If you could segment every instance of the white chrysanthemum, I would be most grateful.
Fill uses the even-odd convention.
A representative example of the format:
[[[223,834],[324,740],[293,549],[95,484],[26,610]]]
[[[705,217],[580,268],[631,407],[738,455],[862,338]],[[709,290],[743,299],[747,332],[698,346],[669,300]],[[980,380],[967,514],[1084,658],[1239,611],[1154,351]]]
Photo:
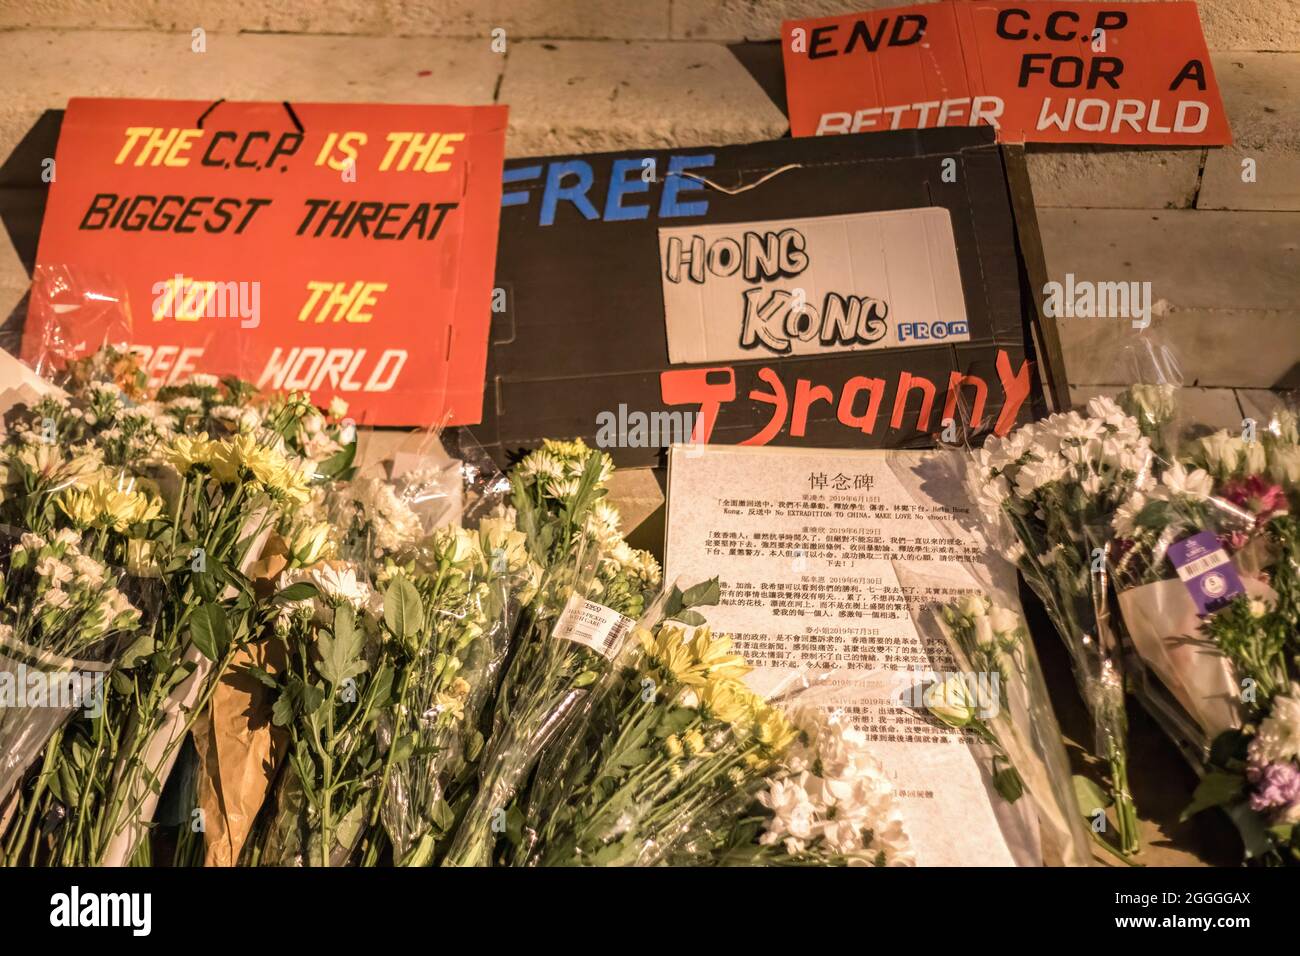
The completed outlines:
[[[1087,407],[1090,418],[1099,419],[1107,426],[1125,434],[1137,434],[1138,430],[1137,420],[1125,413],[1113,399],[1107,396],[1098,396],[1089,400]]]
[[[1117,508],[1112,521],[1112,527],[1120,537],[1130,539],[1136,536],[1137,530],[1136,519],[1148,502],[1147,497],[1140,492],[1135,492]]]
[[[1052,453],[1040,460],[1031,460],[1020,469],[1015,478],[1017,493],[1022,497],[1031,497],[1035,491],[1053,482],[1062,480],[1066,475],[1068,467],[1064,459]]]
[[[1261,723],[1258,731],[1249,747],[1249,754],[1254,763],[1267,764],[1300,758],[1300,683],[1292,681],[1288,695],[1275,696],[1270,714]]]
[[[1162,475],[1160,480],[1161,496],[1169,500],[1176,496],[1202,500],[1209,498],[1213,493],[1213,478],[1206,472],[1198,468],[1187,469],[1179,462],[1175,461]]]
[[[199,399],[189,396],[176,396],[168,401],[165,406],[168,411],[185,414],[190,414],[199,413],[202,409],[202,403]]]
[[[420,520],[407,501],[400,497],[393,485],[379,478],[368,478],[350,482],[346,493],[362,512],[364,526],[363,531],[368,532],[375,548],[381,552],[394,552],[416,540],[422,535],[423,529]]]
[[[314,585],[325,600],[312,599],[296,602],[286,602],[281,612],[281,619],[291,616],[294,608],[314,608],[317,618],[324,619],[333,604],[347,603],[357,610],[378,613],[382,606],[382,599],[369,585],[360,579],[356,565],[338,561],[316,563],[308,568],[294,569],[283,572],[278,579],[277,586],[281,590],[293,584],[304,582]]]
[[[1272,448],[1269,452],[1269,477],[1274,481],[1280,484],[1290,486],[1300,485],[1300,447],[1292,446],[1280,446]]]
[[[556,457],[544,449],[540,449],[531,453],[523,458],[516,467],[516,473],[525,478],[549,479],[560,478],[564,473],[564,468]]]
[[[564,500],[576,496],[579,486],[579,479],[575,477],[567,477],[569,478],[549,479],[544,486],[545,492],[548,496],[557,500]]]
[[[869,750],[865,736],[819,711],[800,711],[792,719],[802,733],[783,761],[790,775],[771,780],[768,789],[759,795],[759,802],[773,812],[760,842],[764,845],[781,844],[793,855],[817,846],[857,863],[872,863],[882,856],[886,865],[911,865],[915,862],[894,788]]]
[[[617,530],[621,523],[621,516],[617,508],[605,500],[600,500],[592,507],[591,514],[595,520]]]

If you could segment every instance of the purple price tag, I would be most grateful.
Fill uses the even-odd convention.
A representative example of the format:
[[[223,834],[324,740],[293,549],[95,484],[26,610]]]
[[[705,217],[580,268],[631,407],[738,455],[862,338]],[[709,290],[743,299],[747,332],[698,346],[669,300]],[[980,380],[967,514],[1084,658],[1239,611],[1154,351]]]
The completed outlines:
[[[1180,578],[1188,589],[1202,617],[1210,613],[1246,591],[1241,580],[1226,551],[1212,532],[1202,531],[1171,545],[1167,553]]]

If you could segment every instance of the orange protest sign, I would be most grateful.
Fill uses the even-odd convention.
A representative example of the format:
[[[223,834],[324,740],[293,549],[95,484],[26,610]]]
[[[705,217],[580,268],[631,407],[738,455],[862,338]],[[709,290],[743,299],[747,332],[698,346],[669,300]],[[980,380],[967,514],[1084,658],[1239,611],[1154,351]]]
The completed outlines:
[[[319,403],[342,397],[359,423],[397,425],[468,424],[480,421],[504,156],[506,107],[205,102],[120,99],[72,99],[63,121],[37,259],[37,277],[56,275],[56,288],[36,288],[24,335],[23,358],[38,360],[56,339],[67,356],[98,347],[105,338],[103,313],[68,303],[67,280],[93,272],[116,290],[108,297],[125,315],[110,340],[124,339],[144,353],[146,370],[160,384],[197,372],[240,375],[267,389],[309,391]]]
[[[797,136],[967,125],[992,125],[1003,142],[1083,142],[1179,146],[1231,144],[1231,136],[1194,3],[999,2],[948,0],[944,2],[840,16],[790,21],[783,24],[783,50],[792,133]]]

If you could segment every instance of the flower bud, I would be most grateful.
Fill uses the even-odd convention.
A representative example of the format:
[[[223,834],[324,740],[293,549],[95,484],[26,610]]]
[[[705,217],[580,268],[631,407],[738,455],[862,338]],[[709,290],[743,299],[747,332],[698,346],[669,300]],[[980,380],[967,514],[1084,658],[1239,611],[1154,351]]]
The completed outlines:
[[[974,719],[976,712],[975,703],[968,687],[961,675],[952,675],[942,682],[931,686],[926,692],[926,705],[931,714],[947,725],[956,728],[962,728]]]

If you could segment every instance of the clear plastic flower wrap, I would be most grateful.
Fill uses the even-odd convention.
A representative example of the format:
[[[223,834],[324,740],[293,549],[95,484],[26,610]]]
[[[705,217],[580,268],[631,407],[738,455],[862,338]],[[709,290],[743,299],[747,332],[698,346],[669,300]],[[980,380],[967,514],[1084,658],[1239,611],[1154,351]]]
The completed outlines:
[[[6,799],[51,738],[77,710],[93,718],[103,705],[106,679],[117,656],[145,629],[138,595],[133,602],[125,575],[82,550],[82,535],[66,527],[46,536],[32,532],[0,531],[0,804]]]
[[[1271,591],[1261,578],[1246,572],[1239,557],[1229,554],[1232,540],[1246,541],[1255,521],[1247,511],[1215,495],[1209,474],[1173,461],[1158,464],[1159,482],[1146,491],[1137,491],[1118,509],[1113,521],[1114,539],[1106,549],[1123,622],[1134,650],[1197,726],[1201,753],[1207,755],[1210,741],[1221,732],[1240,725],[1237,680],[1225,655],[1200,633],[1200,612],[1173,558],[1181,542],[1203,538],[1226,564],[1232,564],[1247,593],[1260,598]]]
[[[995,541],[1041,600],[1069,654],[1080,694],[1093,720],[1095,753],[1108,763],[1120,853],[1131,854],[1139,848],[1137,818],[1128,785],[1126,712],[1123,668],[1117,631],[1110,620],[1109,571],[1105,559],[1114,513],[1134,492],[1152,487],[1153,452],[1136,419],[1128,415],[1107,397],[1090,400],[1086,412],[1061,413],[1017,428],[1004,438],[989,437],[981,448],[969,451],[966,479],[970,498],[976,505],[990,541]]]
[[[519,608],[530,601],[534,575],[522,532],[516,531],[511,514],[482,518],[476,531],[464,535],[449,530],[435,536],[430,552],[408,573],[424,606],[423,619],[429,635],[417,644],[407,648],[407,662],[401,670],[397,709],[383,735],[397,741],[382,806],[382,818],[396,865],[430,865],[470,797],[485,739],[481,726],[484,708],[493,697]]]
[[[891,784],[870,754],[862,736],[819,707],[793,708],[788,700],[765,701],[740,682],[750,668],[725,637],[713,634],[704,619],[719,596],[716,580],[683,589],[675,587],[652,603],[610,673],[596,686],[584,717],[543,758],[511,835],[514,865],[566,866],[907,864],[911,857]]]
[[[491,710],[490,732],[475,793],[462,814],[443,861],[444,865],[487,866],[496,860],[498,842],[519,811],[515,804],[544,749],[561,736],[587,706],[592,686],[611,670],[611,661],[659,582],[659,566],[647,555],[629,548],[618,531],[618,514],[602,500],[613,465],[606,454],[588,449],[582,442],[547,442],[517,465],[510,474],[515,521],[535,565],[536,593],[519,620],[505,673]]]
[[[485,866],[494,863],[497,840],[505,833],[507,816],[541,755],[585,709],[592,686],[611,668],[611,654],[618,651],[631,623],[621,615],[582,596],[591,590],[599,557],[597,546],[583,538],[568,562],[550,566],[542,574],[539,591],[523,617],[510,662],[495,702],[491,734],[481,761],[477,788],[457,823],[442,865]]]
[[[1156,678],[1138,685],[1144,702],[1203,777],[1184,816],[1220,806],[1239,829],[1247,861],[1300,862],[1300,754],[1278,742],[1294,732],[1300,688],[1295,683],[1300,627],[1300,527],[1293,514],[1300,501],[1300,440],[1295,409],[1283,400],[1266,416],[1243,418],[1239,427],[1210,430],[1192,423],[1161,444],[1166,453],[1156,462],[1157,485],[1134,493],[1115,515],[1111,564],[1126,632],[1146,671]],[[1119,399],[1127,406],[1136,405],[1147,386],[1135,386]],[[1168,396],[1175,411],[1181,394],[1174,388]]]
[[[971,577],[981,582],[981,588],[947,601],[909,602],[909,613],[928,646],[946,647],[953,666],[937,670],[935,682],[925,688],[923,699],[930,713],[947,725],[973,736],[986,774],[998,794],[1011,805],[1027,796],[1033,807],[1044,860],[1048,865],[1087,866],[1092,861],[1085,819],[1079,808],[1063,743],[1032,640],[1014,594],[1005,593],[973,567]],[[936,583],[901,565],[895,567],[905,592],[926,593]],[[929,637],[938,634],[942,640],[932,645]]]
[[[293,561],[277,585],[296,597],[275,625],[276,640],[284,645],[288,664],[277,674],[260,675],[276,694],[273,721],[288,733],[287,758],[257,862],[273,865],[372,865],[389,858],[400,865],[429,865],[454,821],[453,803],[462,799],[482,748],[481,712],[494,693],[519,607],[530,600],[537,576],[504,498],[507,484],[478,450],[463,439],[452,449],[447,433],[433,430],[418,435],[416,451],[398,449],[364,475],[328,489],[320,509],[331,515],[329,559],[308,564]],[[475,531],[436,521],[476,521]]]
[[[314,454],[304,443],[303,422],[315,411],[301,395],[263,396],[246,383],[197,374],[182,384],[152,387],[138,357],[110,344],[118,339],[105,331],[105,346],[83,355],[96,342],[62,338],[42,354],[41,366],[57,376],[62,389],[38,397],[11,419],[5,447],[8,477],[18,486],[4,497],[5,520],[44,534],[67,530],[80,534],[82,551],[125,571],[151,609],[139,633],[111,662],[101,713],[73,716],[47,746],[40,773],[28,782],[3,841],[9,861],[118,865],[147,858],[148,824],[181,745],[206,712],[224,677],[256,633],[261,606],[250,573],[273,529],[292,518],[312,497],[314,487],[341,458]],[[59,289],[37,282],[32,295],[56,317],[103,307],[113,311],[108,326],[130,328],[124,301],[52,272]],[[32,823],[38,817],[45,832],[37,839]]]

